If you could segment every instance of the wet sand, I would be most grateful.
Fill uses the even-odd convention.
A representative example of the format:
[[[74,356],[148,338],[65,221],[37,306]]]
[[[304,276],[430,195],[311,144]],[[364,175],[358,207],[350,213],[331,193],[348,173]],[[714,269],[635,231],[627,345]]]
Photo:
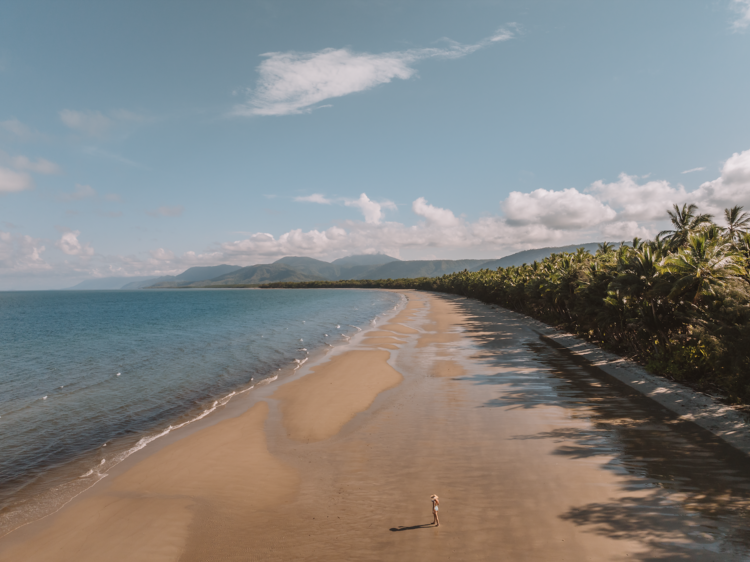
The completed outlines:
[[[280,380],[246,396],[247,408],[138,458],[55,515],[0,539],[0,560],[182,560],[186,561],[305,560],[595,560],[747,560],[750,556],[750,460],[725,443],[594,368],[583,367],[544,343],[521,317],[465,298],[410,292],[408,306],[393,319],[288,380]],[[441,527],[432,527],[429,495],[439,494]]]

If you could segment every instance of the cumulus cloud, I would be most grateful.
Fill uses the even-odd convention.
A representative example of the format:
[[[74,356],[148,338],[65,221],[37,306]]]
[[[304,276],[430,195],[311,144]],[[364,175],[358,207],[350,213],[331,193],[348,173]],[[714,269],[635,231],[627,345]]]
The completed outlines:
[[[392,202],[387,200],[380,203],[370,200],[366,194],[362,193],[358,199],[354,200],[345,200],[345,206],[356,207],[360,209],[365,219],[365,223],[377,224],[381,222],[384,214],[382,209],[396,209],[396,205]]]
[[[703,183],[695,193],[695,202],[703,206],[706,211],[719,215],[723,209],[736,205],[741,205],[748,209],[750,208],[750,149],[740,153],[733,154],[723,165],[720,178]]]
[[[332,201],[321,194],[313,194],[306,196],[299,196],[294,198],[294,201],[299,202],[308,202],[322,204],[331,204]]]
[[[558,191],[538,189],[530,193],[512,192],[503,204],[503,209],[509,224],[516,226],[531,224],[543,224],[554,229],[578,229],[593,226],[612,219],[616,216],[616,212],[593,196],[585,193],[580,193],[575,187]]]
[[[347,48],[328,48],[314,53],[284,52],[273,52],[262,55],[265,59],[257,68],[259,79],[247,102],[234,107],[234,114],[244,116],[264,116],[298,114],[310,111],[323,101],[370,89],[397,79],[405,80],[410,78],[417,72],[413,65],[428,58],[460,58],[492,43],[510,40],[515,36],[518,28],[514,23],[497,31],[492,37],[471,45],[464,45],[451,41],[445,48],[427,48],[376,54],[354,52]]]
[[[78,239],[80,232],[62,228],[63,232],[61,238],[54,245],[64,253],[71,256],[92,256],[94,252],[93,248],[88,243],[83,245],[82,245]]]
[[[459,225],[460,221],[450,210],[429,205],[423,196],[413,202],[412,207],[413,212],[417,215],[425,218],[431,224],[442,227],[454,227]]]
[[[0,194],[7,193],[24,191],[25,190],[32,189],[34,185],[32,179],[27,173],[19,172],[5,168],[0,167]]]
[[[113,123],[113,121],[98,111],[77,111],[68,109],[64,109],[59,112],[60,119],[65,125],[74,130],[93,136],[101,136],[109,130]]]
[[[438,255],[447,253],[476,257],[499,257],[518,250],[604,240],[617,242],[635,237],[650,238],[668,226],[666,212],[672,204],[697,203],[702,212],[711,212],[720,217],[723,208],[738,204],[750,209],[750,154],[749,150],[733,154],[723,165],[720,177],[691,190],[667,182],[623,174],[614,182],[596,181],[586,189],[536,190],[529,193],[513,192],[499,204],[500,213],[487,213],[473,221],[419,197],[411,203],[412,225],[405,216],[401,222],[387,221],[383,209],[396,209],[391,201],[377,202],[363,193],[358,199],[340,201],[362,211],[364,220],[345,220],[327,229],[293,229],[279,235],[266,232],[250,232],[241,239],[218,244],[205,252],[188,252],[178,255],[166,248],[159,248],[145,256],[105,256],[95,253],[89,245],[79,242],[79,231],[62,230],[63,236],[55,244],[67,257],[51,269],[58,278],[62,274],[95,276],[160,275],[174,274],[196,265],[269,263],[284,256],[301,255],[323,259],[332,259],[351,254],[382,252],[399,258],[402,252]],[[44,248],[38,240],[4,233],[0,245],[0,267],[45,271],[46,264],[38,256]]]
[[[750,0],[732,0],[731,6],[733,10],[737,15],[736,19],[732,23],[732,28],[736,31],[744,30],[750,26]]]
[[[688,196],[685,188],[681,185],[673,186],[667,181],[648,181],[642,184],[638,183],[638,176],[631,176],[621,172],[617,182],[607,183],[600,180],[593,183],[587,191],[595,196],[599,200],[620,209],[619,220],[626,220],[649,221],[663,219],[667,209],[671,209],[673,204],[684,202]]]
[[[12,275],[34,273],[51,269],[49,265],[44,262],[40,255],[46,250],[41,241],[26,235],[14,235],[9,232],[0,230],[0,272],[4,275]]]
[[[162,206],[157,209],[153,211],[147,211],[148,215],[156,217],[178,217],[182,216],[185,208],[181,205],[177,205],[175,206]]]
[[[60,199],[63,201],[78,201],[83,199],[96,197],[97,193],[92,187],[88,185],[76,184],[73,192],[61,194]]]

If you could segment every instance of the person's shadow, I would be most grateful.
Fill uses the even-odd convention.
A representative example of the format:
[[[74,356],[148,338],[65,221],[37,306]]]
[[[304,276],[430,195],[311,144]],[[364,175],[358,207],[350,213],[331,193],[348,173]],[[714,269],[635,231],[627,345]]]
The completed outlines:
[[[426,524],[411,526],[403,526],[395,527],[388,529],[392,532],[395,532],[420,529],[434,527],[435,525],[434,523],[430,523]]]

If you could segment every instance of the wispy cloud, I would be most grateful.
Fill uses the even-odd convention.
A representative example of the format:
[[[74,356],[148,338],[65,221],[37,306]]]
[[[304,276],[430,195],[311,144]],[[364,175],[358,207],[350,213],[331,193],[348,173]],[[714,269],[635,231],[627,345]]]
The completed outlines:
[[[731,6],[733,10],[737,15],[737,17],[732,23],[732,29],[736,31],[746,30],[750,24],[750,0],[732,0]]]
[[[113,123],[113,121],[98,111],[77,111],[68,109],[64,109],[59,112],[60,119],[65,125],[74,130],[93,136],[101,136],[109,130]]]
[[[695,172],[703,171],[707,168],[705,167],[698,167],[690,169],[680,172],[683,174],[687,174]]]
[[[31,177],[27,173],[19,172],[5,168],[0,167],[0,194],[6,193],[17,192],[32,189],[34,185]]]
[[[312,195],[294,197],[294,201],[299,202],[308,202],[322,204],[331,204],[333,201],[320,194],[310,194]]]
[[[88,146],[83,149],[83,152],[89,155],[100,157],[116,161],[129,166],[143,169],[144,167],[139,163],[112,152],[93,146]]]
[[[147,214],[154,217],[178,217],[182,216],[185,208],[181,205],[177,205],[175,206],[162,206],[157,209],[153,211],[147,211]]]
[[[25,141],[41,140],[46,138],[46,136],[26,125],[17,119],[12,119],[0,122],[0,129],[12,135],[16,140]]]
[[[62,173],[62,169],[56,164],[42,158],[37,158],[35,161],[24,156],[18,156],[13,158],[13,164],[18,169],[48,175],[58,174]]]
[[[63,201],[77,201],[88,198],[93,198],[97,196],[97,193],[90,185],[76,184],[73,192],[61,194],[60,199]]]
[[[134,112],[122,109],[110,111],[107,115],[97,110],[91,110],[81,111],[68,109],[64,109],[59,112],[59,117],[64,124],[71,129],[89,136],[96,137],[103,137],[118,124],[135,123],[142,123],[149,120],[146,117]]]
[[[250,91],[250,96],[246,103],[235,106],[233,114],[244,116],[263,116],[299,114],[311,111],[323,101],[370,89],[397,79],[407,80],[417,72],[413,65],[421,61],[432,58],[456,59],[465,56],[491,44],[512,39],[518,32],[518,25],[514,23],[498,30],[494,35],[475,44],[465,45],[450,40],[447,47],[414,49],[377,54],[358,53],[346,48],[335,49],[331,48],[312,53],[288,52],[274,52],[261,55],[266,58],[257,68],[259,76],[255,89]]]

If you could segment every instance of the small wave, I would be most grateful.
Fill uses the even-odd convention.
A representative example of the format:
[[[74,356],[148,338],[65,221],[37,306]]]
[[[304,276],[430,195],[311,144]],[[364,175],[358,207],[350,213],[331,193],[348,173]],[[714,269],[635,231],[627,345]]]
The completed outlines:
[[[248,392],[253,389],[255,385],[253,385],[248,388],[241,391],[237,392],[238,395],[241,394]]]
[[[42,400],[46,400],[48,397],[49,396],[46,396],[42,397]]]
[[[343,336],[348,342],[351,338],[350,337],[344,334],[341,334],[342,338]]]
[[[337,325],[336,328],[339,329],[340,329],[340,325]]]
[[[258,383],[258,386],[268,384],[278,379],[278,375],[273,376],[273,377],[266,379],[263,380]]]
[[[351,327],[355,328],[358,332],[361,331],[362,331],[362,329],[358,327],[353,325],[348,325]]]
[[[119,377],[120,375],[121,377],[121,373],[119,372],[115,375]]]

